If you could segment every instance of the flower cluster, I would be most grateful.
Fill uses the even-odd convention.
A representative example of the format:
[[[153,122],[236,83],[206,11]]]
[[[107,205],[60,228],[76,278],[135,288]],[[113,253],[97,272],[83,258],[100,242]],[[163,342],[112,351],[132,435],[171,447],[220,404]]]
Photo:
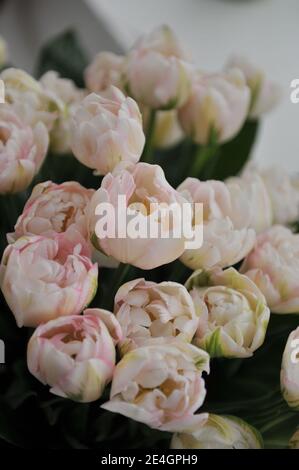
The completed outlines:
[[[79,402],[101,401],[101,408],[146,424],[152,428],[173,433],[171,448],[260,448],[264,445],[258,431],[237,417],[208,413],[206,380],[218,358],[248,360],[266,341],[270,313],[297,313],[299,309],[299,235],[294,232],[294,225],[299,219],[299,183],[278,169],[262,169],[249,165],[239,174],[223,180],[212,179],[209,175],[223,150],[222,144],[238,137],[249,120],[257,120],[275,105],[278,95],[277,87],[256,68],[242,59],[233,58],[223,71],[211,74],[198,71],[170,28],[162,26],[138,40],[124,57],[105,52],[99,53],[85,71],[86,90],[80,89],[70,80],[51,70],[37,80],[18,69],[8,68],[0,74],[6,88],[6,103],[0,107],[0,194],[20,192],[31,186],[31,195],[26,191],[24,208],[7,235],[8,244],[3,253],[0,269],[0,288],[18,326],[36,328],[28,342],[27,361],[29,371],[55,395]],[[78,161],[94,173],[98,185],[91,190],[74,180],[61,183],[34,179],[47,155],[48,147],[55,153],[73,153]],[[281,380],[282,395],[291,407],[299,408],[298,356],[292,354],[293,342],[299,338],[298,329],[289,336],[282,361]],[[138,216],[135,232],[154,218],[158,229],[156,237],[99,233],[100,208],[109,205],[119,214],[116,221],[109,213],[104,222],[119,228],[120,216],[127,227]],[[197,203],[201,205],[203,239],[200,247],[186,247],[187,235],[180,230],[182,221],[172,213],[172,208],[190,207],[188,222],[194,229],[198,224]],[[160,158],[155,161],[154,149],[172,145],[182,140],[197,151],[194,156],[184,151],[177,167],[173,158],[169,173]],[[102,289],[97,293],[98,271],[105,277],[104,265],[110,268]],[[103,392],[110,383],[110,397],[104,401]],[[298,437],[295,433],[290,445],[296,448]],[[153,209],[155,203],[164,207],[162,213]],[[122,213],[120,195],[125,204]]]

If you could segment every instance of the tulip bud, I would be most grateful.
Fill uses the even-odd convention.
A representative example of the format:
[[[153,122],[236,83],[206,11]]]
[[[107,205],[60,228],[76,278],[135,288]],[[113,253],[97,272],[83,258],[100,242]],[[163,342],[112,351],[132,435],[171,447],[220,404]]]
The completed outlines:
[[[0,176],[0,194],[20,192],[27,188],[39,170],[43,162],[47,152],[48,144],[48,133],[46,128],[42,122],[37,123],[32,128],[19,118],[10,104],[0,104],[0,140],[1,144],[0,151],[0,165],[1,169]]]
[[[251,93],[251,101],[249,114],[252,119],[257,119],[274,108],[280,100],[281,91],[279,86],[266,78],[263,71],[246,60],[245,58],[236,56],[231,58],[226,67],[229,71],[231,67],[240,69],[244,74],[248,86],[249,86]]]
[[[195,333],[198,325],[198,319],[195,312],[192,299],[184,286],[174,282],[162,282],[158,284],[153,282],[149,282],[142,279],[137,279],[123,285],[118,291],[115,297],[115,306],[114,313],[122,328],[124,338],[123,342],[119,344],[122,354],[127,351],[143,345],[150,339],[160,337],[168,338],[175,337],[190,343]]]
[[[115,364],[115,351],[114,340],[109,331],[112,323],[119,328],[113,315],[109,312],[97,309],[89,309],[82,315],[73,315],[55,319],[39,326],[33,334],[28,344],[27,359],[29,371],[42,383],[51,387],[50,392],[56,395],[80,402],[90,402],[99,399],[107,383],[111,382]],[[106,323],[108,322],[108,329]]]
[[[142,127],[142,118],[138,107],[135,101],[130,98],[126,98],[124,94],[117,88],[111,87],[109,93],[105,93],[105,97],[94,94],[88,95],[77,108],[72,120],[71,133],[71,143],[72,149],[75,155],[81,163],[96,170],[100,174],[106,174],[112,171],[120,162],[131,163],[137,163],[140,158],[144,146],[145,138]]]
[[[101,407],[107,410],[118,413],[157,429],[172,432],[178,431],[193,426],[197,426],[208,418],[206,414],[194,414],[202,404],[206,394],[204,382],[202,375],[203,371],[209,372],[209,359],[208,354],[192,345],[178,340],[167,340],[163,338],[148,346],[138,348],[126,354],[117,365],[115,369],[111,389],[110,400]]]
[[[281,388],[284,398],[290,407],[294,408],[299,410],[299,327],[291,333],[288,338],[283,355],[282,361],[281,374]]]
[[[22,237],[6,248],[3,255],[0,272],[0,281],[1,289],[6,300],[15,317],[18,326],[35,326],[60,316],[79,314],[85,306],[89,304],[95,294],[97,286],[97,265],[91,262],[89,248],[81,234],[74,229],[58,235],[52,239],[40,236]]]
[[[186,286],[190,292],[197,312],[199,316],[199,326],[193,342],[199,347],[206,350],[212,357],[251,357],[253,352],[261,346],[264,340],[270,315],[270,311],[263,295],[253,282],[245,276],[240,274],[233,267],[223,271],[219,269],[205,272],[198,270],[188,279]]]
[[[263,448],[263,443],[262,438],[257,430],[239,418],[231,416],[222,416],[211,414],[210,413],[207,422],[197,428],[194,429],[193,433],[186,433],[174,434],[170,447],[172,449],[259,449]]]
[[[218,143],[223,143],[233,138],[240,130],[244,123],[247,116],[249,106],[250,94],[249,88],[246,85],[244,77],[241,71],[236,69],[226,74],[222,74],[206,75],[198,74],[193,86],[189,99],[179,111],[179,119],[182,127],[186,134],[192,138],[197,144],[206,145],[210,143],[211,135],[214,134]]]
[[[62,154],[70,153],[70,130],[71,120],[75,105],[83,99],[85,95],[85,91],[78,89],[73,81],[69,79],[61,78],[57,72],[53,71],[46,72],[41,78],[40,82],[45,92],[55,100],[60,102],[62,106],[58,109],[57,118],[54,123],[50,133],[50,142],[52,153]]]
[[[58,185],[50,181],[38,184],[34,187],[31,195],[25,205],[22,213],[19,217],[15,226],[15,232],[8,235],[8,241],[11,243],[23,236],[34,235],[40,235],[52,237],[69,229],[74,228],[80,232],[84,238],[88,239],[87,216],[88,205],[94,190],[85,188],[75,181],[69,181]]]
[[[125,57],[108,52],[100,52],[86,69],[85,72],[85,83],[89,91],[96,93],[101,93],[112,85],[122,90],[123,90],[123,77]]]
[[[299,281],[297,273],[299,266],[298,262],[299,250],[299,234],[293,234],[292,231],[282,226],[277,225],[272,227],[258,236],[254,249],[247,255],[241,268],[241,272],[251,278],[263,293],[272,312],[277,313],[297,313],[299,308]]]
[[[129,92],[137,101],[153,109],[168,109],[177,108],[183,105],[189,96],[191,84],[191,66],[185,61],[186,57],[174,34],[170,28],[166,26],[162,26],[139,40],[128,55],[126,63],[126,70],[127,84]]]

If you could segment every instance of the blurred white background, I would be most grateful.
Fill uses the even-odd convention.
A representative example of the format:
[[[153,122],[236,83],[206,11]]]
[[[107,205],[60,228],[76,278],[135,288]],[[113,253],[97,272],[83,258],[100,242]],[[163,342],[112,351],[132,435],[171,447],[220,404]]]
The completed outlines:
[[[221,68],[231,53],[241,53],[264,68],[267,74],[280,84],[282,91],[282,99],[279,107],[265,117],[259,139],[255,149],[255,157],[262,165],[277,163],[289,170],[299,171],[299,105],[292,104],[290,100],[290,83],[292,79],[299,78],[299,0],[50,0],[5,0],[0,15],[0,33],[9,41],[12,61],[31,71],[39,46],[48,38],[69,26],[73,26],[79,31],[83,44],[91,55],[106,48],[115,51],[126,50],[139,35],[162,23],[167,23],[175,29],[178,35],[192,53],[194,60],[200,68],[212,71]]]

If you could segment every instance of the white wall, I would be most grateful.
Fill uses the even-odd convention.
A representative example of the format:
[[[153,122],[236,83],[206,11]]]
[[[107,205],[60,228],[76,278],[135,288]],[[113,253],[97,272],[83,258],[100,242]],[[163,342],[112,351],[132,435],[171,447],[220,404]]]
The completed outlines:
[[[120,42],[128,47],[139,34],[152,28],[161,23],[167,23],[171,25],[191,51],[195,60],[200,68],[214,70],[221,67],[231,53],[242,53],[264,68],[268,75],[280,83],[283,95],[280,107],[266,117],[258,144],[255,150],[255,156],[262,164],[279,163],[291,170],[299,170],[299,104],[295,105],[290,102],[290,83],[293,78],[299,78],[299,0],[127,0],[86,0],[87,3],[104,16],[111,29]]]

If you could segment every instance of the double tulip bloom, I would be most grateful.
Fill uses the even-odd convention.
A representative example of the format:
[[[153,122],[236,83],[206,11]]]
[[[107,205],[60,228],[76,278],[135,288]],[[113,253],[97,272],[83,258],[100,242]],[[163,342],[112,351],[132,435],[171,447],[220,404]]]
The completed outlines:
[[[259,449],[263,448],[263,443],[262,438],[258,431],[241,419],[231,416],[222,416],[209,414],[208,419],[200,426],[191,433],[175,433],[172,439],[170,447],[173,449]]]
[[[203,371],[209,372],[209,357],[207,353],[190,344],[176,340],[167,340],[163,338],[162,340],[147,346],[141,347],[126,354],[116,366],[111,387],[110,400],[102,405],[104,409],[124,415],[137,421],[142,422],[153,428],[166,431],[178,431],[199,425],[207,419],[207,414],[194,414],[203,403],[206,393],[205,385],[202,376]]]
[[[29,370],[39,381],[50,386],[53,394],[80,402],[90,402],[99,399],[105,387],[112,379],[116,358],[115,345],[120,338],[121,333],[118,323],[110,312],[99,309],[89,309],[84,311],[84,315],[72,315],[68,317],[57,318],[39,326],[33,334],[29,342],[27,356]]]
[[[99,174],[104,175],[114,170],[119,163],[134,164],[138,162],[142,153],[145,141],[145,137],[143,132],[141,115],[138,107],[135,101],[131,97],[126,97],[120,90],[115,87],[111,87],[104,95],[90,94],[78,105],[72,117],[71,132],[71,147],[74,154],[81,163],[95,170]]]
[[[45,158],[49,141],[47,129],[42,122],[38,122],[31,127],[17,115],[12,106],[5,104],[1,104],[0,109],[0,194],[19,192],[27,188],[39,170]]]
[[[121,325],[124,337],[122,343],[119,344],[121,352],[123,353],[144,345],[153,338],[178,338],[183,341],[191,342],[198,326],[198,318],[196,314],[192,299],[190,295],[185,287],[175,282],[162,282],[158,284],[141,279],[137,279],[123,285],[118,291],[115,297],[115,306],[114,311],[117,319]]]
[[[8,246],[4,252],[1,265],[0,276],[1,289],[6,300],[17,321],[18,326],[35,326],[57,317],[69,315],[78,314],[90,303],[97,289],[97,278],[98,272],[97,265],[92,263],[90,259],[90,249],[81,234],[75,230],[69,230],[68,232],[57,235],[51,239],[43,236],[20,237],[15,243]]]
[[[266,304],[266,300],[261,292],[249,278],[238,273],[233,267],[223,271],[219,269],[211,271],[196,271],[189,279],[186,284],[192,296],[199,319],[199,324],[193,343],[204,349],[213,357],[250,357],[256,349],[260,347],[264,341],[270,315],[270,311]]]
[[[249,201],[245,198],[236,197],[236,194],[223,182],[211,180],[204,182],[194,178],[187,178],[177,189],[181,195],[192,202],[203,204],[203,243],[201,247],[197,249],[186,249],[181,258],[182,262],[191,269],[209,269],[215,267],[225,267],[233,265],[243,259],[250,251],[253,247],[255,242],[255,232],[250,226],[250,206]]]
[[[14,228],[14,233],[8,234],[8,241],[12,242],[23,236],[34,235],[53,237],[58,233],[62,233],[72,228],[74,228],[81,233],[84,238],[88,240],[88,216],[88,205],[95,190],[87,189],[75,181],[71,181],[60,184],[56,184],[50,181],[36,185],[25,205],[22,213],[19,217]]]
[[[195,78],[190,96],[186,103],[179,111],[179,116],[180,122],[186,134],[192,138],[196,143],[203,145],[209,144],[213,132],[218,143],[223,143],[233,138],[240,130],[245,121],[248,113],[250,98],[250,91],[246,84],[244,76],[241,71],[237,69],[233,69],[226,73],[210,75],[205,75],[198,73]]]
[[[264,114],[270,111],[279,101],[281,93],[279,86],[267,78],[262,70],[257,67],[244,58],[239,56],[234,56],[229,61],[226,67],[228,70],[235,67],[241,70],[245,76],[246,82],[251,92],[251,100],[249,114],[250,118],[254,119],[258,119]]]
[[[258,236],[255,247],[246,257],[240,270],[253,280],[263,293],[272,312],[277,313],[297,313],[299,306],[299,238],[299,234],[293,234],[291,230],[285,227],[277,225],[272,227]]]
[[[178,204],[178,209],[182,209],[183,204],[188,202],[182,195],[170,186],[166,179],[161,166],[144,163],[139,163],[134,166],[114,172],[105,176],[100,187],[91,199],[90,208],[90,229],[91,237],[95,247],[106,255],[111,256],[120,262],[134,265],[142,269],[152,269],[175,260],[184,253],[185,239],[182,230],[182,219],[173,217],[171,204]],[[103,203],[110,203],[114,210],[113,214],[108,216],[107,225],[113,225],[116,219],[115,214],[120,214],[127,228],[134,215],[139,217],[139,225],[148,229],[153,222],[157,224],[157,237],[150,237],[150,233],[145,233],[144,237],[132,237],[129,232],[126,237],[120,237],[116,225],[115,236],[97,236],[97,223],[100,222],[100,217],[96,215],[96,208]],[[130,213],[123,214],[119,195],[125,199],[125,210],[130,209]],[[150,203],[164,205],[164,212],[159,211],[159,207]],[[174,236],[178,232],[182,236]],[[172,220],[173,224],[168,223]]]
[[[128,91],[136,100],[152,109],[168,109],[177,108],[183,105],[186,101],[190,93],[192,77],[191,65],[187,62],[187,58],[172,30],[167,25],[156,29],[151,33],[142,37],[135,45],[129,53],[126,59],[125,70]]]
[[[124,70],[124,66],[125,60],[124,56],[117,55],[109,52],[99,52],[89,66],[85,69],[85,83],[88,90],[92,92],[101,94],[103,92],[112,85],[122,90],[123,90]]]
[[[290,407],[294,408],[299,410],[299,327],[291,333],[288,338],[283,355],[282,361],[281,374],[281,388],[284,398]]]

